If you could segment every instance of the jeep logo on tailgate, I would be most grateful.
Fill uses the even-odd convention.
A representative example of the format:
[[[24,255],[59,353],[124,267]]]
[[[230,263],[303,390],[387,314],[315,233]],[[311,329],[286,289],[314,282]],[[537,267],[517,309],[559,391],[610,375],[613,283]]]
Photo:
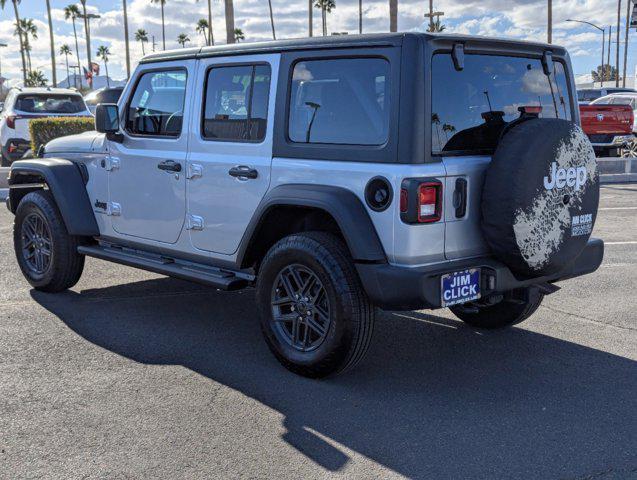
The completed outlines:
[[[587,174],[587,170],[585,166],[575,167],[569,167],[568,169],[560,168],[558,170],[556,162],[552,162],[550,175],[544,177],[544,186],[547,190],[551,190],[554,188],[560,189],[567,185],[570,187],[575,187],[575,191],[579,191],[581,186],[586,182]]]

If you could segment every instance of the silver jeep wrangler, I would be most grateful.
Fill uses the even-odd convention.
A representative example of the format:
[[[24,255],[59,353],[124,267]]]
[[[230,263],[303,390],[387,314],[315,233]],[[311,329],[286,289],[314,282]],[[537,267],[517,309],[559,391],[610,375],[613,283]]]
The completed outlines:
[[[289,370],[310,377],[321,377],[350,368],[362,359],[372,336],[375,308],[398,310],[449,307],[460,319],[477,328],[498,328],[522,322],[537,309],[544,295],[557,291],[556,282],[595,271],[603,259],[603,242],[590,238],[599,202],[598,172],[592,147],[581,130],[571,67],[567,52],[558,46],[470,37],[410,33],[320,38],[187,49],[147,55],[134,72],[117,105],[101,104],[96,109],[96,131],[50,141],[36,159],[15,162],[11,168],[8,207],[15,215],[14,245],[18,263],[33,288],[56,293],[77,284],[86,255],[228,290],[254,286],[262,330],[272,352]]]

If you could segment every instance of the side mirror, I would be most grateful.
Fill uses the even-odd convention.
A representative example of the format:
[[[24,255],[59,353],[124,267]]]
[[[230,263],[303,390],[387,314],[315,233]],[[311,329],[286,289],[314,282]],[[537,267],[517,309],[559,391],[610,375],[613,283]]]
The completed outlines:
[[[119,132],[119,112],[116,104],[97,104],[95,112],[95,128],[97,132],[110,134]]]

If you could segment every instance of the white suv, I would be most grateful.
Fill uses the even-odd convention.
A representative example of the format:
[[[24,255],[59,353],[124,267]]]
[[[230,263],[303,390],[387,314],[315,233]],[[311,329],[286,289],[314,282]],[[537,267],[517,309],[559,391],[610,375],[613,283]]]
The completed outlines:
[[[70,89],[54,88],[14,88],[7,95],[0,117],[1,166],[8,166],[14,161],[21,158],[30,147],[29,121],[34,118],[76,116],[92,116],[79,92]]]

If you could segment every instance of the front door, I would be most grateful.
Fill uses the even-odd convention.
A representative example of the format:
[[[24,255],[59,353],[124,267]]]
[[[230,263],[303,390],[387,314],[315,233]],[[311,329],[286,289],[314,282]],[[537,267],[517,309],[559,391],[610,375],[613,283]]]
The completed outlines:
[[[188,141],[187,126],[191,108],[189,100],[194,83],[195,60],[177,62],[169,62],[139,72],[126,104],[120,105],[123,137],[121,142],[109,141],[109,159],[108,157],[110,210],[114,232],[126,237],[174,244],[178,239],[184,223],[186,202],[185,197],[185,172]]]
[[[280,55],[255,55],[223,59],[219,58],[201,59],[198,69],[198,83],[204,85],[204,91],[200,98],[196,99],[191,124],[189,156],[187,164],[188,184],[188,219],[191,242],[196,249],[229,255],[236,251],[251,218],[269,186],[272,155],[272,135],[277,73]]]

